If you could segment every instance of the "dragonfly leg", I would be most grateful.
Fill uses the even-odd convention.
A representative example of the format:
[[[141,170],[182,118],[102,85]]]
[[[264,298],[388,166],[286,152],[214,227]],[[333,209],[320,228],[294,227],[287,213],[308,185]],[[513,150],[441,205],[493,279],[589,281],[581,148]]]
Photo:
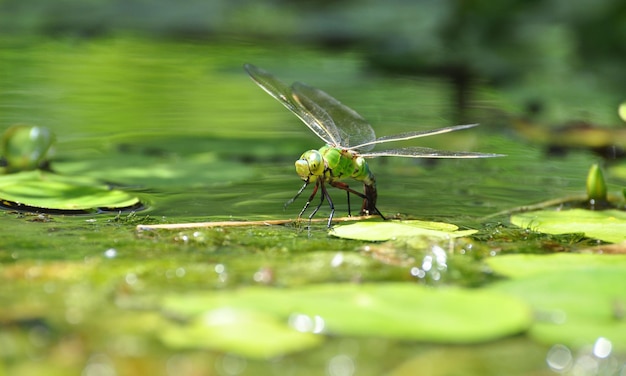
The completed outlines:
[[[287,201],[284,205],[284,209],[286,209],[286,207],[292,203],[299,197],[309,184],[310,183],[306,182],[304,184],[299,190],[294,197]],[[318,190],[316,189],[313,191],[315,192]],[[314,197],[314,194],[313,195]]]
[[[360,215],[378,215],[384,220],[386,220],[385,216],[381,213],[375,205],[377,197],[377,193],[376,189],[374,185],[364,185],[365,189],[365,193],[361,193],[352,189],[345,182],[334,181],[330,183],[333,187],[344,190],[348,193],[348,198],[349,214],[350,212],[350,207],[349,194],[351,193],[363,199],[363,203]]]
[[[302,218],[301,217],[309,206],[311,202],[314,198],[317,193],[319,186],[319,181],[315,186],[312,193],[309,197],[303,208],[300,213],[299,212],[298,218]]]
[[[332,220],[334,216],[335,210],[334,204],[323,182],[321,187],[323,196],[321,204],[320,205],[321,206],[323,202],[323,198],[326,198],[331,210],[328,220],[327,227],[330,228],[332,224]],[[319,210],[319,205],[316,209],[316,212],[318,208]]]
[[[324,193],[323,193],[320,198],[320,202],[315,208],[309,216],[309,220],[311,221],[312,219],[319,210],[323,204],[324,203],[325,195]],[[322,184],[320,184],[322,188],[322,192],[325,192],[326,190],[324,185]]]

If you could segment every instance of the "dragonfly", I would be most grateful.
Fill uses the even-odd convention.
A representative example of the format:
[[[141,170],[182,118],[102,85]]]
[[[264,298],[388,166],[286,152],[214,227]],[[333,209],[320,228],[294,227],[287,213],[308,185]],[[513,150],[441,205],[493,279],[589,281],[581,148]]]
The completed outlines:
[[[295,163],[296,174],[305,182],[293,198],[286,202],[285,207],[294,202],[310,184],[314,184],[313,190],[297,218],[302,217],[319,191],[321,191],[321,200],[308,217],[310,221],[326,201],[331,209],[327,225],[331,227],[336,208],[325,184],[347,192],[348,213],[351,217],[350,202],[350,193],[362,199],[361,215],[378,215],[385,219],[376,206],[377,202],[376,179],[365,159],[380,157],[437,158],[485,158],[502,156],[497,154],[470,152],[442,151],[424,147],[406,147],[373,151],[375,146],[392,142],[409,140],[417,138],[442,134],[474,127],[479,124],[459,125],[424,131],[411,131],[395,135],[377,137],[371,125],[359,114],[320,89],[298,82],[288,85],[266,71],[252,64],[245,64],[244,68],[255,83],[295,115],[315,134],[326,144],[321,149],[305,151]],[[351,178],[363,184],[363,192],[357,191],[341,180]]]

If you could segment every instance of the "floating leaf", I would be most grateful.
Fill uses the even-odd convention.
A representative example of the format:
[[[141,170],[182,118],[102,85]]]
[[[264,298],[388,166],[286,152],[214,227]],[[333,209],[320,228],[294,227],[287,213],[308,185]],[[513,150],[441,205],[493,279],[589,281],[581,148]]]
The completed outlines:
[[[397,238],[425,237],[443,239],[447,239],[468,236],[477,232],[476,230],[471,230],[457,231],[458,227],[452,224],[437,222],[433,222],[414,220],[408,221],[365,222],[361,222],[347,225],[335,226],[330,231],[330,235],[342,238],[357,240],[374,241],[384,241]]]
[[[323,341],[323,337],[310,333],[300,332],[286,325],[275,317],[266,313],[255,311],[249,311],[225,307],[212,310],[196,318],[186,325],[172,325],[159,332],[160,339],[167,345],[174,348],[201,348],[214,349],[253,358],[269,358],[279,356],[286,353],[301,351],[318,345]]]
[[[279,289],[264,287],[252,287],[231,291],[199,293],[183,295],[178,294],[164,297],[162,307],[170,315],[181,317],[194,317],[193,321],[217,309],[232,309],[236,311],[256,312],[273,317],[284,325],[276,327],[268,324],[262,330],[267,337],[274,341],[280,340],[289,323],[300,331],[348,336],[378,337],[444,343],[478,343],[522,332],[530,325],[531,317],[527,306],[519,300],[499,293],[453,288],[433,289],[418,285],[402,283],[389,283],[376,285],[334,284],[311,285],[292,289]],[[240,333],[209,344],[213,348],[251,356],[250,342],[260,342],[256,334],[251,328],[246,336]],[[260,348],[256,356],[267,356]],[[274,344],[285,351],[290,347]],[[276,335],[270,334],[273,329],[278,330]],[[286,340],[293,340],[291,336],[285,336]]]
[[[487,264],[496,272],[505,276],[515,278],[531,276],[537,274],[548,274],[565,270],[577,270],[595,268],[617,268],[626,272],[626,255],[606,255],[584,254],[559,253],[555,254],[539,255],[526,254],[504,255],[486,259]]]
[[[41,171],[29,171],[4,176],[0,176],[0,199],[20,205],[39,209],[76,211],[93,210],[100,208],[105,208],[109,209],[130,207],[139,203],[138,198],[124,191],[113,189],[90,178],[69,177]]]
[[[546,349],[541,345],[530,343],[520,338],[476,345],[466,346],[443,347],[414,352],[409,359],[385,374],[389,376],[425,375],[432,376],[449,376],[453,375],[474,376],[492,376],[501,375],[514,376],[547,375],[545,368]]]
[[[599,239],[608,242],[616,243],[626,240],[626,212],[615,210],[609,210],[595,211],[580,209],[571,209],[573,210],[555,211],[539,211],[516,214],[511,217],[511,223],[523,228],[531,228],[537,231],[551,234],[584,233],[587,237]]]
[[[530,304],[536,312],[537,320],[530,330],[530,335],[545,344],[560,343],[577,348],[592,344],[600,337],[604,337],[611,341],[615,349],[626,350],[626,321],[623,316],[626,306],[626,256],[617,255],[565,254],[557,255],[515,255],[494,257],[488,260],[488,264],[498,272],[515,277],[515,279],[494,284],[487,289],[501,292],[522,298]]]

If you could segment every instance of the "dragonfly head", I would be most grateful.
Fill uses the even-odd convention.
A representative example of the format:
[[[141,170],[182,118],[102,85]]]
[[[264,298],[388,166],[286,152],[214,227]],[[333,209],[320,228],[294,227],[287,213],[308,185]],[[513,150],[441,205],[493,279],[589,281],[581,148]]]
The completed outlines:
[[[306,182],[310,183],[316,181],[318,177],[322,176],[324,172],[325,167],[323,158],[319,151],[315,150],[309,150],[302,154],[300,158],[295,163],[296,171],[300,178]]]

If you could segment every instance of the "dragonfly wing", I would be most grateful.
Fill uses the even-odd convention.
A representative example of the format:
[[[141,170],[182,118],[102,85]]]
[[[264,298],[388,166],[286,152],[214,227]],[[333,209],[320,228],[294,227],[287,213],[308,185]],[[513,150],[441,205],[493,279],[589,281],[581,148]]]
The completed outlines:
[[[314,114],[303,105],[302,101],[296,100],[292,88],[287,85],[268,72],[251,64],[245,64],[244,68],[253,80],[265,91],[277,100],[306,124],[308,128],[312,131],[327,144],[337,145],[340,139],[337,131],[331,133],[329,130],[337,129],[333,124],[329,125],[333,120],[321,113]]]
[[[310,111],[315,114],[322,112],[328,115],[333,121],[332,125],[336,128],[327,130],[337,134],[339,138],[338,146],[365,151],[371,150],[374,146],[369,144],[376,139],[376,135],[370,124],[361,116],[357,112],[346,106],[328,94],[323,91],[300,82],[296,82],[292,86],[294,97],[298,100]]]
[[[455,158],[459,159],[468,158],[483,158],[500,157],[504,155],[500,154],[496,154],[472,152],[442,151],[423,147],[405,147],[407,148],[402,148],[378,151],[366,153],[360,153],[360,155],[366,158],[382,157],[386,156],[397,157],[420,158],[443,158],[448,159]]]
[[[455,131],[474,127],[479,124],[467,124],[465,125],[461,125],[453,126],[431,130],[419,131],[415,131],[409,132],[388,136],[379,137],[379,138],[363,144],[354,146],[355,148],[360,149],[364,147],[370,147],[370,151],[375,145],[390,142],[408,140],[416,138],[431,136]]]

